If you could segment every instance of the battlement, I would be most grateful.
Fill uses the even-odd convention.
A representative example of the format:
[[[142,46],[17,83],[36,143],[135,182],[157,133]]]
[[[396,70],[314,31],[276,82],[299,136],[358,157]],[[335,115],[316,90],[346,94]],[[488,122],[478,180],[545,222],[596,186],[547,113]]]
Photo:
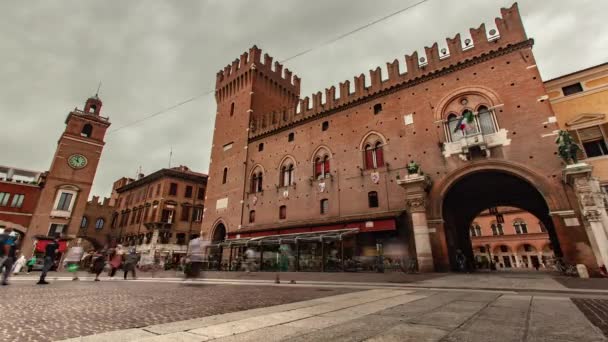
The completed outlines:
[[[283,88],[289,95],[299,97],[300,87],[300,78],[296,75],[286,68],[284,69],[282,64],[277,61],[273,62],[273,58],[267,54],[262,55],[262,50],[255,45],[246,52],[245,52],[222,70],[218,71],[216,78],[216,99],[219,103],[242,89],[249,84],[255,79],[261,77],[266,78],[273,82],[279,87]]]
[[[369,71],[369,84],[364,73],[354,77],[354,91],[351,91],[351,81],[347,80],[339,83],[338,87],[332,86],[324,90],[325,102],[323,102],[323,92],[318,92],[299,100],[298,105],[286,109],[277,121],[277,112],[265,113],[256,117],[251,123],[250,138],[255,138],[290,125],[303,121],[375,95],[384,91],[416,82],[420,82],[429,77],[494,53],[498,53],[521,44],[527,45],[531,43],[527,38],[516,2],[511,7],[501,9],[501,17],[495,19],[496,30],[492,29],[487,33],[485,24],[481,24],[478,28],[470,28],[471,39],[462,40],[460,34],[446,40],[446,47],[439,50],[439,45],[436,41],[420,55],[415,51],[410,55],[405,55],[405,71],[401,73],[398,59],[387,63],[388,78],[383,80],[381,67]],[[339,92],[339,97],[336,97],[336,88]]]
[[[87,202],[88,205],[92,205],[106,207],[112,207],[114,206],[110,205],[110,198],[104,197],[100,203],[100,197],[98,196],[92,196],[92,200]]]

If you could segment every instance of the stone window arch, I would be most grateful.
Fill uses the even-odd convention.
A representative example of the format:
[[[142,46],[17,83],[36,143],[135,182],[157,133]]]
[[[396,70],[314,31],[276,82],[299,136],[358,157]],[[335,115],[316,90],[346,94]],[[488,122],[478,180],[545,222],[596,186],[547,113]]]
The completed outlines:
[[[314,153],[312,162],[313,164],[313,171],[314,179],[319,180],[324,179],[330,177],[330,164],[331,154],[329,150],[325,147],[319,147]]]
[[[85,216],[83,216],[81,220],[80,227],[82,229],[86,229],[88,225],[88,218]]]
[[[514,220],[513,224],[515,231],[516,234],[527,234],[528,232],[527,224],[523,219],[519,218],[518,218]]]
[[[371,132],[366,135],[362,141],[361,145],[361,149],[363,152],[363,161],[364,169],[376,169],[385,166],[384,149],[386,142],[383,136],[375,132]]]
[[[295,166],[296,164],[293,158],[289,157],[285,157],[280,166],[280,176],[279,183],[281,187],[292,186],[290,185],[295,185]]]
[[[471,224],[470,231],[470,236],[473,237],[477,237],[482,236],[481,229],[480,225],[478,223],[474,222]]]
[[[253,170],[250,177],[250,193],[262,192],[263,190],[263,170],[260,166],[256,166]]]
[[[95,223],[95,228],[98,230],[104,229],[103,228],[105,224],[105,220],[101,217],[97,219]]]
[[[465,92],[454,96],[444,104],[441,115],[444,122],[444,128],[447,142],[456,142],[467,136],[471,136],[479,134],[486,135],[498,132],[498,125],[493,108],[493,104],[490,98],[481,93],[475,92]]]
[[[503,227],[501,223],[497,223],[496,221],[492,221],[491,226],[492,231],[492,235],[496,236],[500,235],[504,235],[504,232]]]
[[[87,123],[87,124],[84,125],[81,131],[81,136],[86,137],[91,137],[93,129],[92,125]]]

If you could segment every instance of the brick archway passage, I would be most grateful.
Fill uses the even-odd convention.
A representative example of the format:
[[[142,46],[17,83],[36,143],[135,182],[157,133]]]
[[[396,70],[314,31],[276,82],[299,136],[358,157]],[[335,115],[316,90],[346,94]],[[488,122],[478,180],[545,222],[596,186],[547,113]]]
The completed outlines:
[[[518,207],[536,216],[545,225],[557,256],[562,254],[552,219],[549,214],[549,208],[545,199],[534,185],[520,177],[506,172],[492,170],[490,171],[481,171],[467,174],[454,182],[445,195],[443,202],[442,209],[448,253],[451,268],[456,269],[455,252],[459,249],[463,251],[469,260],[473,260],[473,253],[469,231],[469,226],[478,213],[491,207],[504,206]]]

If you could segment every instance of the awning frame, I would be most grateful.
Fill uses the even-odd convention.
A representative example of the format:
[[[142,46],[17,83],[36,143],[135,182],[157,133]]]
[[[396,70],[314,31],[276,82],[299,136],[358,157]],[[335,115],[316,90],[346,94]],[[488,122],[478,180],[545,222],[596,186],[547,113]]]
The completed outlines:
[[[287,234],[279,234],[264,236],[247,238],[231,239],[219,243],[208,245],[208,247],[243,247],[269,245],[279,245],[287,243],[315,242],[334,241],[341,241],[345,237],[357,234],[359,233],[359,228],[350,228],[344,229],[313,232],[307,232]]]

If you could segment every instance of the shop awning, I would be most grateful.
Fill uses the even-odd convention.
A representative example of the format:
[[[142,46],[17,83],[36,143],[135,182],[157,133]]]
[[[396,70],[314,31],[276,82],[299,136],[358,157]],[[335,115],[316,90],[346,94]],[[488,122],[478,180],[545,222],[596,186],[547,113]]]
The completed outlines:
[[[218,244],[212,245],[209,247],[230,247],[249,246],[272,245],[306,242],[335,241],[343,240],[343,238],[357,234],[361,230],[358,228],[351,228],[349,229],[344,229],[323,231],[295,233],[291,234],[279,234],[247,238],[229,239]]]
[[[54,240],[38,240],[36,244],[36,252],[40,252],[44,254],[46,246]],[[67,249],[67,242],[69,241],[64,240],[60,240],[58,241],[59,247],[58,251],[62,253],[64,253]]]

